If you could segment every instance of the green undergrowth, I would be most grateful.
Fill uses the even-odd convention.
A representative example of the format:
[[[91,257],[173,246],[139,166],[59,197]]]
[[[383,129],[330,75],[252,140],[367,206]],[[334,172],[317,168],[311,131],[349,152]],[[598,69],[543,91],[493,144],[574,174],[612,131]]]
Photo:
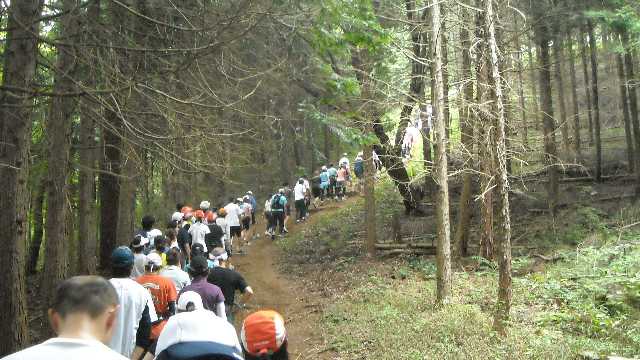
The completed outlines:
[[[362,245],[364,217],[364,199],[360,197],[348,201],[347,205],[331,211],[320,211],[311,215],[313,224],[305,227],[302,231],[279,240],[278,244],[287,258],[285,263],[299,264],[322,263],[339,260],[348,261],[363,254]],[[377,217],[376,228],[380,239],[385,238],[390,232],[391,216],[400,209],[402,202],[399,194],[394,189],[392,184],[387,178],[383,178],[376,187],[376,213]],[[335,204],[327,202],[327,208]]]
[[[415,257],[376,261],[374,267],[361,262],[362,244],[351,245],[361,229],[362,203],[357,201],[331,214],[318,214],[317,223],[298,235],[282,241],[281,246],[302,265],[311,262],[331,264],[331,270],[342,272],[351,283],[324,310],[322,324],[326,331],[328,347],[344,359],[577,359],[584,352],[640,358],[640,235],[634,227],[622,227],[639,220],[640,210],[634,207],[625,208],[614,214],[587,207],[575,210],[573,223],[544,238],[530,240],[544,242],[546,247],[554,240],[559,245],[544,257],[514,257],[513,303],[507,335],[502,337],[492,330],[493,310],[497,292],[497,267],[495,263],[478,257],[469,259],[480,263],[473,272],[461,271],[462,267],[454,264],[452,303],[439,308],[434,307],[435,261],[428,257]],[[390,225],[386,219],[398,208],[390,205],[393,201],[381,201],[389,189],[379,190],[378,209],[382,220],[377,225],[380,232]]]

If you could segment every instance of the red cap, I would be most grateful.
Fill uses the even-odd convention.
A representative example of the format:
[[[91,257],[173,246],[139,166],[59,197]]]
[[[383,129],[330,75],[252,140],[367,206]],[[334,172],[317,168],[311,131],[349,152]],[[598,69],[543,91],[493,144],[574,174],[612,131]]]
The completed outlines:
[[[284,325],[284,320],[280,314],[271,310],[261,310],[250,315],[244,320],[241,332],[241,339],[244,349],[250,354],[254,356],[265,354],[272,354],[278,351],[282,345],[286,340],[286,333]]]

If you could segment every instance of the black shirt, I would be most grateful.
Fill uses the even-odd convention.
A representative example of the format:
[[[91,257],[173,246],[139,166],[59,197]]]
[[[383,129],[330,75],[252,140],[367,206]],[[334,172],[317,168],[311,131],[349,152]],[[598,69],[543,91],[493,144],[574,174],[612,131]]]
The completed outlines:
[[[225,299],[225,305],[230,305],[234,304],[235,291],[237,290],[243,293],[248,285],[245,280],[237,271],[217,266],[210,270],[207,280],[208,282],[218,286],[221,289]]]
[[[177,240],[181,250],[184,253],[186,253],[186,244],[187,244],[191,245],[192,241],[191,236],[188,231],[191,225],[187,224],[186,225],[180,228],[177,235]]]

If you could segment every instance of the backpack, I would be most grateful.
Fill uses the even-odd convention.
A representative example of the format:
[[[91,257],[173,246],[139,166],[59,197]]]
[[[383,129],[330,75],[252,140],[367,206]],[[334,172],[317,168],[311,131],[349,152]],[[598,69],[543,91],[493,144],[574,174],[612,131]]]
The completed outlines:
[[[363,174],[364,170],[363,165],[363,161],[361,160],[356,160],[354,164],[354,172],[356,176],[361,177]]]
[[[275,195],[272,197],[271,204],[271,208],[272,210],[276,210],[283,209],[283,205],[281,203],[281,195]]]

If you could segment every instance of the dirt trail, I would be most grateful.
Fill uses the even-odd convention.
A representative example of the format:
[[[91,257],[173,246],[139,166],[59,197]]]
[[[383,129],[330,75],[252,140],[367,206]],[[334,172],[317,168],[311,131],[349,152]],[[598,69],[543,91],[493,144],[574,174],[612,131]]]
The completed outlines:
[[[234,256],[232,261],[235,267],[244,277],[248,283],[253,289],[255,294],[246,311],[241,311],[236,318],[236,326],[238,330],[243,318],[253,311],[260,309],[272,309],[277,311],[285,317],[287,331],[289,335],[289,350],[291,359],[331,359],[330,355],[323,352],[325,346],[319,323],[321,312],[321,300],[302,284],[282,273],[278,266],[280,251],[270,238],[264,236],[265,226],[263,220],[255,229],[260,235],[259,239],[253,240],[251,245],[247,247],[246,254]],[[308,222],[296,225],[293,217],[289,221],[289,236],[293,235],[314,222],[315,217],[313,212]],[[320,210],[324,212],[336,210],[337,206],[326,206]]]

